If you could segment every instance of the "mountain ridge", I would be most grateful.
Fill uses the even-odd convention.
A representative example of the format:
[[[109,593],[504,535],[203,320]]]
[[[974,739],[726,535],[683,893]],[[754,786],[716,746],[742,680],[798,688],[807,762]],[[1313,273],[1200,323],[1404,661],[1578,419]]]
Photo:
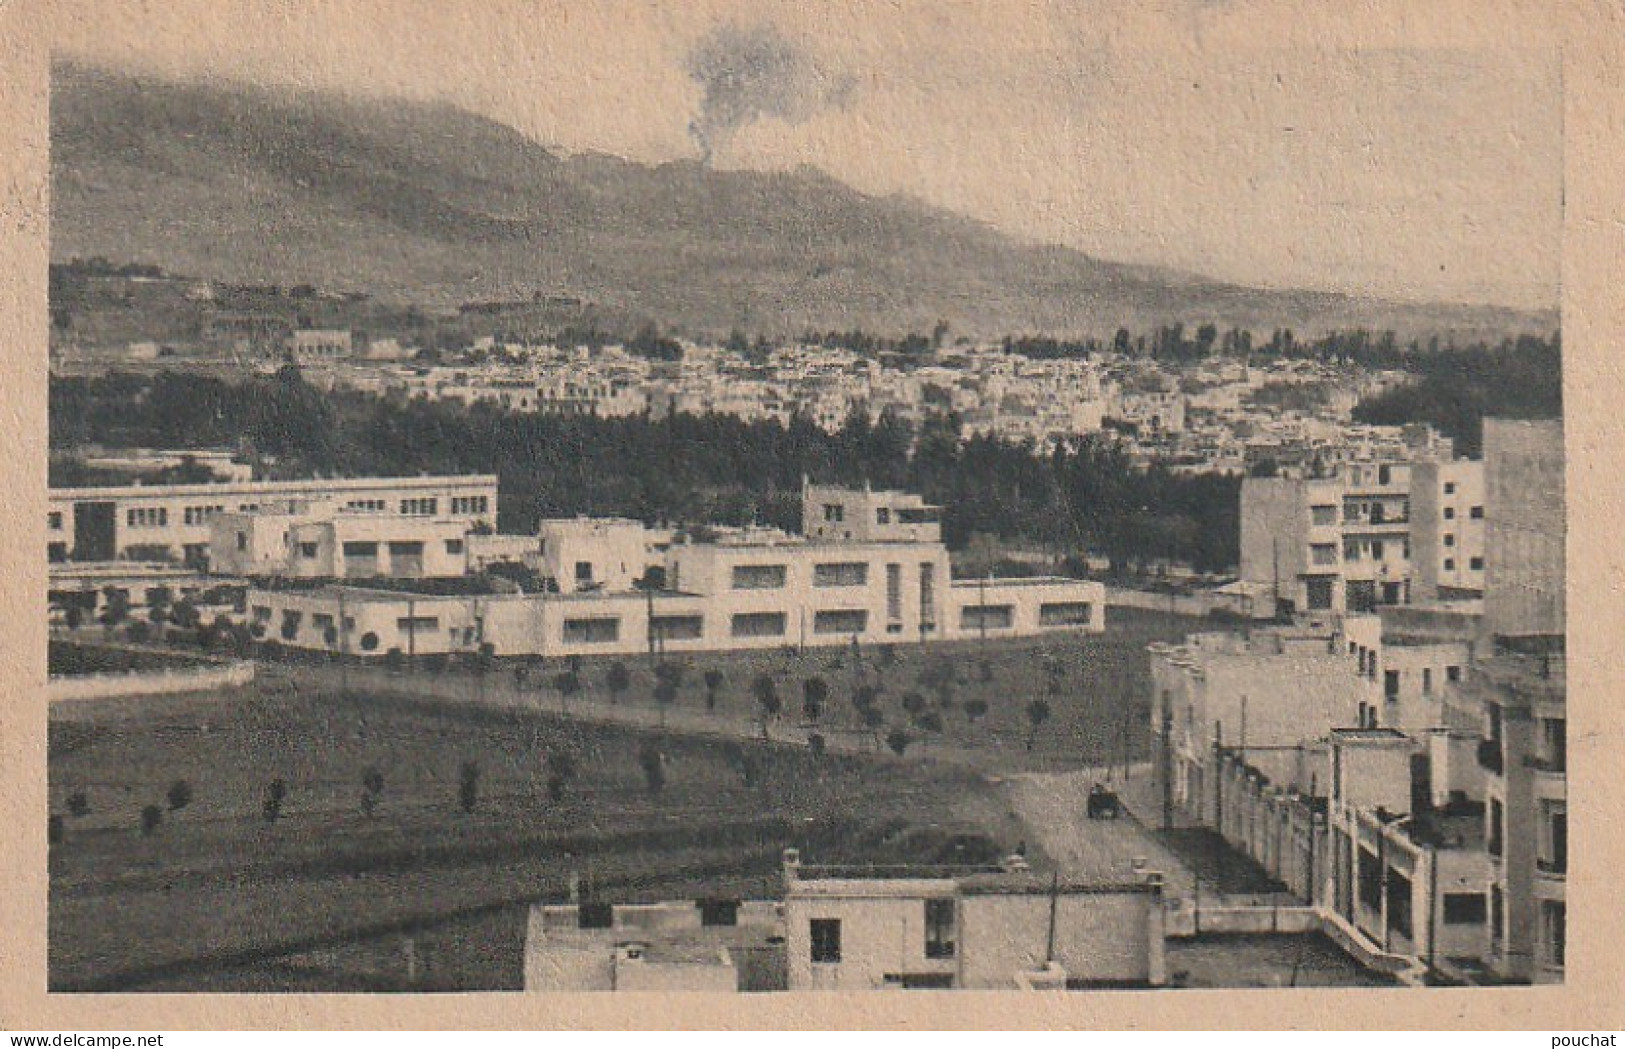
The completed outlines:
[[[61,62],[52,68],[52,259],[92,256],[155,263],[170,271],[230,281],[314,285],[429,306],[546,295],[576,296],[698,335],[737,329],[770,334],[861,328],[885,335],[928,330],[943,319],[959,334],[1039,333],[1107,337],[1120,326],[1138,332],[1179,321],[1315,334],[1337,328],[1393,329],[1403,338],[1471,340],[1555,330],[1557,315],[1490,306],[1394,302],[1323,291],[1248,288],[1189,273],[1103,260],[1063,246],[1024,242],[987,224],[907,197],[866,195],[815,167],[776,172],[717,169],[684,159],[651,166],[604,153],[559,154],[508,126],[444,103],[281,91],[224,81],[188,82]]]

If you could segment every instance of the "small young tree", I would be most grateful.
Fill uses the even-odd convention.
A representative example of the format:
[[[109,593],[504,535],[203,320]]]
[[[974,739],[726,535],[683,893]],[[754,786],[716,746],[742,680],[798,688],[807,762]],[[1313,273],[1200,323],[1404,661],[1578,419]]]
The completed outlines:
[[[609,690],[612,704],[618,703],[619,698],[630,688],[630,676],[628,668],[624,662],[617,660],[609,666],[606,676],[606,685]]]
[[[479,797],[480,771],[478,764],[473,761],[463,761],[459,769],[459,805],[463,813],[472,814],[477,806]]]
[[[911,740],[907,733],[900,728],[895,728],[887,734],[886,741],[887,746],[899,757],[903,756]]]
[[[714,711],[717,705],[719,694],[725,680],[722,671],[713,667],[706,670],[703,676],[706,693],[706,711]]]
[[[188,806],[193,798],[193,792],[189,783],[183,779],[178,779],[171,784],[167,792],[166,799],[171,811],[178,811]]]
[[[142,809],[140,823],[141,832],[143,836],[150,836],[158,830],[163,820],[163,811],[161,807],[155,804],[149,804]]]
[[[978,663],[980,680],[984,683],[991,683],[994,679],[994,666],[991,660],[985,658],[981,658]]]
[[[529,670],[529,664],[525,662],[520,662],[513,668],[513,674],[515,691],[520,693],[524,692],[528,684]]]
[[[384,778],[382,772],[375,767],[368,767],[362,774],[362,784],[361,807],[365,817],[372,818],[381,799],[382,792],[384,788]]]
[[[782,701],[778,694],[776,679],[770,674],[763,673],[753,681],[752,691],[761,715],[762,738],[766,739],[768,734],[768,719],[777,717],[782,707]]]
[[[403,651],[398,647],[392,647],[386,651],[384,658],[384,666],[389,673],[400,673],[405,667],[405,657]]]
[[[802,714],[809,722],[817,723],[821,717],[829,691],[829,687],[823,678],[815,676],[806,679],[803,683],[803,691]]]
[[[62,815],[53,813],[48,816],[48,844],[60,844],[65,836],[65,822]]]
[[[902,697],[902,706],[905,712],[912,716],[916,716],[925,709],[927,700],[924,695],[916,691],[910,691]]]
[[[914,725],[924,731],[939,734],[944,730],[944,724],[941,714],[936,711],[925,711],[914,718]]]
[[[577,776],[577,765],[574,756],[564,751],[553,751],[548,755],[547,762],[549,772],[547,786],[549,798],[556,803],[562,800],[566,786]]]
[[[665,784],[664,756],[656,746],[646,742],[639,748],[638,761],[644,775],[648,791],[653,795],[661,792]]]
[[[1041,699],[1035,699],[1027,706],[1026,711],[1030,727],[1029,735],[1026,744],[1027,751],[1033,750],[1036,742],[1036,736],[1041,726],[1049,719],[1051,712],[1049,704]]]
[[[568,669],[555,675],[553,683],[560,696],[561,711],[568,713],[568,705],[569,699],[578,693],[581,687],[581,680],[579,674],[573,669]]]
[[[262,809],[262,815],[267,823],[275,823],[281,817],[283,804],[286,797],[287,790],[285,782],[278,778],[273,780],[268,784]]]
[[[985,716],[988,711],[988,705],[985,700],[977,699],[973,699],[967,701],[964,705],[964,711],[969,719],[974,722]]]
[[[667,709],[676,702],[678,694],[677,686],[670,679],[657,681],[653,693],[653,697],[658,707],[660,728],[665,728],[667,723]]]
[[[810,733],[807,739],[809,750],[814,757],[822,757],[826,750],[826,739],[821,733]]]

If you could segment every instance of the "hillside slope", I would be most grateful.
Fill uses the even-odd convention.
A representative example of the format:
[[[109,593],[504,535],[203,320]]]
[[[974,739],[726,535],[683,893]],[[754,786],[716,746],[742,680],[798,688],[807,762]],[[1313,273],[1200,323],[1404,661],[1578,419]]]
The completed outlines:
[[[603,155],[558,156],[510,128],[446,105],[276,93],[231,83],[181,83],[59,64],[52,79],[53,259],[92,256],[156,263],[174,272],[237,281],[316,285],[431,305],[554,294],[575,295],[693,332],[867,328],[888,333],[928,330],[940,318],[961,333],[1047,332],[1108,334],[1121,324],[1137,330],[1175,321],[1314,331],[1353,326],[1464,338],[1553,329],[1556,318],[1489,308],[1385,303],[1322,293],[1247,289],[1158,269],[1107,263],[1072,250],[1024,243],[977,222],[908,199],[868,197],[815,170],[771,174],[714,170],[689,162],[647,166]]]

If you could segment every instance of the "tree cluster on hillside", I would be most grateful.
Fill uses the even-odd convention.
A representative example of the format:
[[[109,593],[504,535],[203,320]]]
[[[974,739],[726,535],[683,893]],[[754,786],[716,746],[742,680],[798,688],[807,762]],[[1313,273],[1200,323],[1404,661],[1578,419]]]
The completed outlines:
[[[1549,418],[1561,416],[1563,404],[1560,337],[1546,339],[1526,337],[1507,341],[1492,349],[1446,350],[1413,359],[1412,366],[1420,375],[1419,381],[1362,401],[1354,410],[1355,421],[1389,425],[1425,421],[1455,441],[1456,453],[1473,457],[1482,453],[1482,421],[1485,417],[1522,418]]]
[[[528,532],[542,516],[625,515],[651,522],[743,524],[757,522],[799,528],[801,479],[910,489],[945,507],[944,532],[949,545],[961,548],[973,532],[1050,545],[1058,554],[1097,549],[1121,564],[1167,558],[1218,571],[1236,562],[1239,534],[1236,479],[1213,476],[1181,477],[1159,468],[1139,470],[1107,442],[1082,439],[1042,455],[1029,444],[979,436],[963,441],[951,416],[934,417],[918,432],[890,416],[872,424],[860,414],[837,433],[825,433],[807,421],[749,423],[727,416],[609,419],[510,413],[501,409],[313,388],[292,368],[234,385],[212,377],[168,371],[149,377],[58,378],[51,383],[51,436],[58,449],[90,443],[156,447],[237,446],[274,476],[351,476],[494,471],[501,482],[501,528]]]

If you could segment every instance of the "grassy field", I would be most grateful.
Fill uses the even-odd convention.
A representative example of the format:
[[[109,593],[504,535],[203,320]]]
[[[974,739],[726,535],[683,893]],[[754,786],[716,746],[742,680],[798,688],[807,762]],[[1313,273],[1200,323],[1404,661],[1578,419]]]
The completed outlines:
[[[545,714],[438,711],[319,693],[294,697],[247,688],[227,694],[119,702],[51,725],[50,808],[65,817],[64,835],[51,852],[51,974],[54,987],[137,987],[363,939],[534,899],[564,899],[573,873],[609,900],[658,900],[693,893],[772,894],[784,846],[830,861],[986,860],[1014,847],[1021,831],[987,782],[965,769],[849,756],[814,756],[804,749],[698,740],[573,723]],[[461,804],[465,761],[479,767],[472,812]],[[286,789],[277,820],[265,819],[265,799],[274,779]],[[369,769],[382,779],[370,817],[362,808]],[[645,752],[659,752],[662,785],[651,789]],[[143,834],[142,810],[159,808],[161,825]],[[169,794],[181,780],[190,797],[175,811]],[[548,780],[565,763],[575,770],[557,789]]]
[[[804,722],[803,681],[819,677],[829,691],[815,724],[830,735],[872,737],[906,725],[911,760],[851,753],[816,755],[804,747],[590,724],[558,716],[552,681],[564,664],[528,668],[527,703],[478,705],[287,687],[285,674],[228,694],[101,701],[52,712],[49,799],[64,828],[51,853],[51,983],[54,988],[285,988],[390,986],[403,932],[419,943],[420,987],[463,989],[513,986],[525,901],[564,898],[573,875],[608,900],[639,901],[698,895],[776,896],[781,849],[791,845],[824,862],[985,861],[1008,851],[1027,835],[978,763],[929,760],[947,747],[989,756],[988,768],[1099,764],[1144,754],[1148,681],[1144,644],[1197,628],[1189,618],[1114,610],[1108,635],[897,647],[893,652],[821,649],[691,657],[674,707],[705,709],[707,669],[723,672],[715,707],[747,737],[758,714],[751,682],[772,674],[784,703],[781,722]],[[655,706],[651,661],[628,658],[628,688],[613,697],[606,688],[611,660],[583,660],[577,703]],[[882,728],[869,729],[851,699],[863,685],[877,688]],[[435,691],[472,690],[471,674],[452,670],[436,680]],[[512,666],[488,676],[483,689],[519,693]],[[1050,715],[1035,730],[1026,708],[1038,698]],[[282,785],[274,822],[265,812],[274,781]],[[158,825],[143,832],[143,812],[155,808]],[[471,778],[473,805],[465,812],[464,785]]]
[[[1159,640],[1176,640],[1206,625],[1203,619],[1114,607],[1105,635],[1054,634],[1029,638],[852,648],[838,647],[670,655],[662,661],[683,668],[670,711],[711,710],[705,673],[719,671],[723,680],[714,697],[714,713],[735,719],[741,733],[761,716],[754,683],[765,674],[772,679],[782,707],[774,723],[808,727],[826,735],[881,749],[894,729],[906,733],[910,751],[950,748],[975,752],[993,769],[1047,769],[1089,767],[1146,759],[1149,742],[1150,682],[1146,644]],[[554,685],[569,664],[562,660],[498,665],[482,685],[489,697],[510,698],[521,688],[533,705],[560,709],[564,704],[656,708],[656,662],[647,656],[579,659],[580,691],[566,700]],[[471,693],[475,686],[469,670],[438,671],[439,689]],[[825,695],[815,718],[803,708],[808,681],[820,681]],[[865,689],[874,690],[873,714],[866,717],[853,700]],[[610,687],[613,666],[626,670],[626,688],[617,692]],[[410,672],[415,679],[433,671],[418,667]],[[1043,707],[1035,724],[1034,703]]]

